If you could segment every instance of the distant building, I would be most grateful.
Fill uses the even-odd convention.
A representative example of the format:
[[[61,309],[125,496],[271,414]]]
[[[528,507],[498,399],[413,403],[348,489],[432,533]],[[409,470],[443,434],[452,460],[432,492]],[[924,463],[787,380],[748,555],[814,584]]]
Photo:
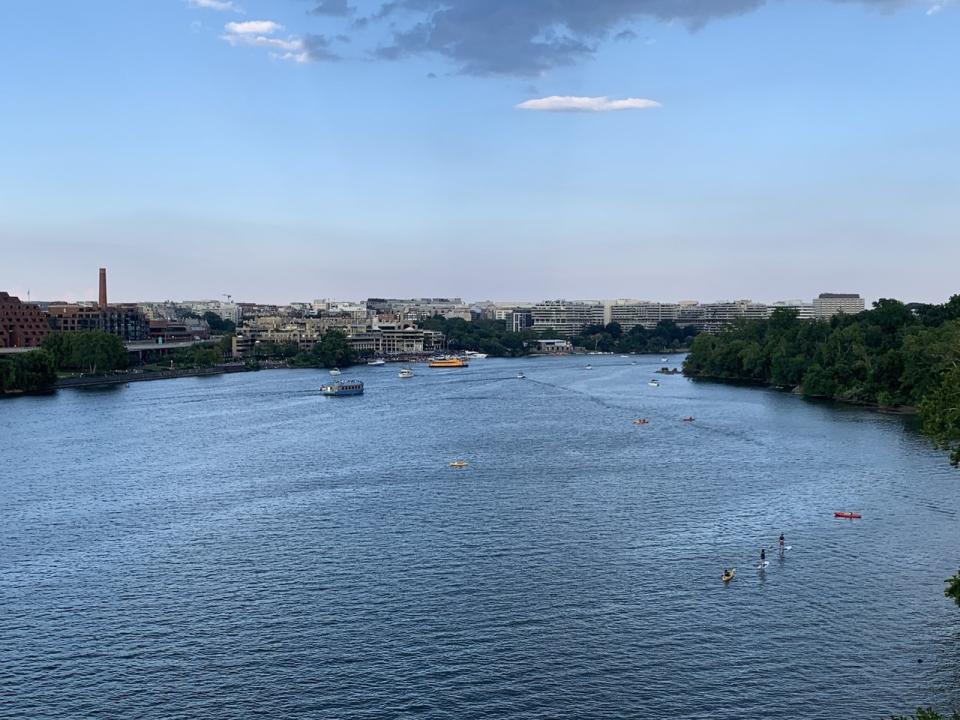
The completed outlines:
[[[669,303],[623,300],[619,300],[608,305],[608,313],[611,322],[616,322],[620,325],[624,332],[628,332],[638,325],[648,329],[654,329],[660,321],[669,320],[677,321],[681,307],[679,303]]]
[[[149,339],[149,326],[147,318],[137,304],[121,304],[102,307],[98,305],[63,304],[51,303],[48,308],[50,325],[53,330],[61,332],[69,332],[99,330],[117,336],[125,342],[141,341]]]
[[[508,315],[507,324],[507,329],[512,332],[519,333],[525,330],[533,327],[534,323],[532,311],[528,310],[515,310]]]
[[[570,340],[560,339],[539,339],[535,341],[536,345],[536,351],[545,354],[563,354],[572,352],[573,348]]]
[[[541,302],[534,306],[531,312],[534,330],[542,332],[552,330],[558,337],[567,338],[575,336],[589,325],[599,325],[604,323],[604,304],[596,302],[574,302],[563,300]]]
[[[814,316],[821,319],[828,319],[838,314],[856,314],[865,310],[865,301],[857,294],[829,293],[821,293],[813,302],[813,308]]]
[[[5,292],[0,292],[0,348],[13,348],[38,347],[49,333],[50,329],[46,314],[36,305],[21,302],[18,297],[12,296]]]

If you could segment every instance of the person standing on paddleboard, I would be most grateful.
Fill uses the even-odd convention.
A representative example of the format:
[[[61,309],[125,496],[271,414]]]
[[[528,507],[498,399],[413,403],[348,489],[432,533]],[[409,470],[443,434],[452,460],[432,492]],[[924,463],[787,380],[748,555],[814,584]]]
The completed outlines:
[[[761,567],[764,564],[765,560],[765,548],[761,548],[760,559],[760,563]]]
[[[779,549],[782,554],[785,550],[785,540],[784,535],[782,532],[779,537]]]

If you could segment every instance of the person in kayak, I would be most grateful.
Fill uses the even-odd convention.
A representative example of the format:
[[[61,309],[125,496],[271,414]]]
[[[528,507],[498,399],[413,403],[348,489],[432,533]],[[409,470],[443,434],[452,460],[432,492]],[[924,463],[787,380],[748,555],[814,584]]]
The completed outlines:
[[[781,553],[783,553],[785,549],[785,540],[784,535],[782,532],[779,537],[779,549]]]

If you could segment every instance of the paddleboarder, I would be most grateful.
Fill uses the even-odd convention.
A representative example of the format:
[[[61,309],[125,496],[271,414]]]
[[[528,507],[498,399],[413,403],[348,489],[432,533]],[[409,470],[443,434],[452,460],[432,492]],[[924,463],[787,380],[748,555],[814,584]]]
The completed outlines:
[[[782,532],[779,537],[779,549],[782,554],[785,550],[785,540],[784,535]]]

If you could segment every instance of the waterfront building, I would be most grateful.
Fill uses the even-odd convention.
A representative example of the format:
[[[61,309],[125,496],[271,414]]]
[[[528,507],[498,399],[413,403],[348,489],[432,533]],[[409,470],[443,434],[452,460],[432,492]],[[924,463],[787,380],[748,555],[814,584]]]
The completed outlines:
[[[822,319],[828,319],[837,314],[856,314],[865,310],[865,301],[857,294],[833,293],[821,293],[813,302],[813,310],[815,317]]]
[[[518,333],[533,327],[534,322],[532,312],[533,311],[517,309],[510,313],[507,320],[507,329],[513,332]]]
[[[97,330],[115,335],[125,342],[143,341],[150,337],[148,319],[136,304],[118,304],[102,306],[95,304],[50,303],[48,310],[51,330],[62,332],[90,331]]]
[[[188,318],[183,320],[149,320],[149,339],[159,344],[180,341],[210,339],[210,327],[205,321],[194,318]]]
[[[638,325],[648,329],[653,329],[663,320],[677,320],[682,306],[678,303],[668,303],[626,300],[618,300],[607,305],[610,322],[616,322],[620,325],[624,332],[628,332]]]
[[[535,305],[531,311],[534,330],[542,332],[552,330],[554,334],[562,338],[572,337],[580,333],[586,326],[604,324],[604,304],[597,302],[575,302],[563,300],[543,301]]]
[[[470,322],[473,316],[469,306],[459,298],[410,298],[406,299],[374,298],[369,298],[366,303],[367,308],[379,317],[386,319],[387,317],[396,318],[398,322],[415,323],[439,315],[447,319],[459,318]]]
[[[536,345],[536,351],[545,354],[564,354],[572,352],[573,346],[569,340],[561,339],[539,339],[535,341]]]
[[[17,296],[11,296],[5,292],[0,292],[0,348],[15,348],[38,347],[50,331],[47,315],[35,304],[23,303]]]

